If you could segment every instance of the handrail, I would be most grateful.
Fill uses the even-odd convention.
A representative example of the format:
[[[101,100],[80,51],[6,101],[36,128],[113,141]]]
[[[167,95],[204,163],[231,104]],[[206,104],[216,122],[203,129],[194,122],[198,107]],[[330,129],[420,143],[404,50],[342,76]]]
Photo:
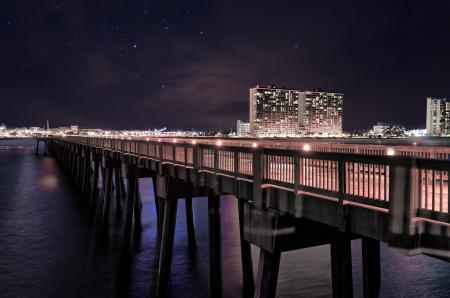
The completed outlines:
[[[344,196],[346,200],[378,207],[389,208],[389,203],[392,199],[391,189],[394,185],[392,171],[396,167],[403,167],[411,171],[413,187],[418,191],[417,208],[417,214],[431,219],[446,218],[450,220],[448,203],[449,199],[449,184],[450,160],[434,159],[403,155],[392,156],[350,153],[325,152],[257,147],[245,147],[217,144],[200,144],[192,142],[175,142],[164,139],[155,140],[77,137],[70,136],[53,139],[135,155],[144,158],[151,158],[178,166],[189,166],[196,170],[206,170],[217,174],[253,180],[256,175],[262,175],[259,183],[286,188],[297,194],[303,191],[320,195]],[[255,168],[255,162],[263,163]]]

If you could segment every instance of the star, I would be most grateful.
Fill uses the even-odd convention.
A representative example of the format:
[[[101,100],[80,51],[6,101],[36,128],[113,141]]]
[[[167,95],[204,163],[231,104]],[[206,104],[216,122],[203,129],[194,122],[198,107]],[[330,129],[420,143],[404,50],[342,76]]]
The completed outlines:
[[[132,47],[135,49],[139,46],[135,43],[135,45],[134,43]]]

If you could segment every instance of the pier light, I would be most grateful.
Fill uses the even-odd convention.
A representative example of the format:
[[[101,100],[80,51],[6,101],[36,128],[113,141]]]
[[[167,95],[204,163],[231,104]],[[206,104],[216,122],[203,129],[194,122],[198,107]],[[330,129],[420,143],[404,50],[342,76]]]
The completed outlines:
[[[387,148],[386,151],[386,155],[390,156],[394,156],[395,154],[395,150],[392,148]]]
[[[177,139],[173,139],[173,143],[177,143]]]
[[[259,145],[255,142],[253,142],[252,145],[253,148],[257,148],[258,146]]]
[[[161,142],[161,138],[158,138],[158,142]]]
[[[192,140],[192,144],[194,145],[198,142],[196,140]]]
[[[311,146],[308,144],[304,144],[303,146],[303,150],[306,151],[310,151],[311,150]]]
[[[144,139],[147,141],[149,141],[149,138]]]
[[[222,141],[220,140],[219,139],[216,143],[217,146],[222,146]]]

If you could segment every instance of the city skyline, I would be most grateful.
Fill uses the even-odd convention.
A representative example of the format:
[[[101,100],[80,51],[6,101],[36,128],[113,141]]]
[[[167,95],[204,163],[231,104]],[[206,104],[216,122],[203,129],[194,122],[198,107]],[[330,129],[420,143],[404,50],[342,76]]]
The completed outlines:
[[[339,3],[304,3],[288,1],[290,10],[279,9],[284,5],[260,1],[256,3],[155,3],[135,1],[131,4],[107,2],[66,4],[47,1],[43,3],[30,3],[25,11],[19,3],[11,2],[5,4],[3,15],[1,59],[3,65],[0,86],[0,120],[14,126],[26,124],[41,125],[42,119],[49,116],[54,124],[78,123],[82,127],[133,128],[162,127],[207,129],[232,128],[237,119],[244,119],[248,112],[246,89],[257,84],[279,84],[304,89],[338,90],[346,95],[345,110],[351,117],[345,117],[343,125],[346,131],[367,128],[376,122],[401,123],[408,127],[425,127],[424,98],[431,96],[446,97],[450,92],[446,79],[446,66],[450,62],[447,54],[450,48],[446,32],[450,22],[446,16],[448,3],[424,4],[420,2],[394,3],[383,1],[368,5],[357,2]],[[403,106],[408,106],[408,113],[401,112]]]
[[[227,131],[231,132],[235,131],[238,135],[255,136],[255,133],[251,133],[252,114],[256,120],[256,105],[252,108],[252,98],[256,99],[260,90],[283,92],[291,95],[292,99],[285,103],[288,106],[292,105],[290,113],[280,114],[278,118],[287,125],[293,126],[295,130],[290,129],[286,130],[277,128],[275,132],[270,129],[265,128],[263,133],[259,136],[271,137],[281,133],[282,135],[291,136],[299,135],[304,136],[309,135],[313,136],[319,134],[334,136],[350,133],[363,133],[378,125],[408,128],[404,125],[397,122],[387,122],[379,121],[372,123],[370,127],[361,128],[350,131],[345,131],[342,126],[343,120],[343,98],[344,94],[336,92],[329,92],[321,89],[305,90],[296,90],[291,88],[281,87],[272,84],[267,86],[257,86],[250,89],[250,105],[248,117],[244,120],[240,119],[236,119],[235,126],[229,128],[209,129],[197,130],[197,132],[215,132]],[[425,118],[426,124],[422,127],[409,127],[410,131],[420,131],[424,131],[431,136],[445,136],[449,134],[448,123],[448,100],[445,98],[440,98],[426,97]],[[122,129],[112,129],[105,127],[97,126],[99,127],[82,127],[85,129],[90,129],[128,131],[143,131],[158,130],[163,131],[167,130],[167,127],[159,128],[152,128],[148,127],[141,129],[136,128]],[[44,126],[26,124],[18,126],[9,126],[4,123],[0,122],[0,127],[6,127],[14,129],[27,128],[33,129],[34,128],[49,128],[49,118],[47,117]],[[294,123],[288,125],[286,118],[292,118],[293,113],[296,115]],[[69,123],[65,123],[51,128],[66,128]],[[439,108],[436,104],[432,105],[431,102],[442,102],[443,108]],[[168,129],[173,132],[184,130],[178,128],[174,129]],[[280,98],[276,101],[280,100],[283,101],[283,96],[275,95]],[[193,127],[190,131],[195,131]],[[420,136],[425,134],[420,132]],[[441,124],[437,124],[440,120]]]

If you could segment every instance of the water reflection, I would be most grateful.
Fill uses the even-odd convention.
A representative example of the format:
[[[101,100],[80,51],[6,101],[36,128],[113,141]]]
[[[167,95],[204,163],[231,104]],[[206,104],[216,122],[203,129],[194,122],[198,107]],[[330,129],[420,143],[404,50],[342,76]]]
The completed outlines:
[[[41,187],[48,190],[51,190],[57,187],[58,185],[58,178],[52,175],[46,175],[40,178],[39,177],[39,182],[38,182]]]

